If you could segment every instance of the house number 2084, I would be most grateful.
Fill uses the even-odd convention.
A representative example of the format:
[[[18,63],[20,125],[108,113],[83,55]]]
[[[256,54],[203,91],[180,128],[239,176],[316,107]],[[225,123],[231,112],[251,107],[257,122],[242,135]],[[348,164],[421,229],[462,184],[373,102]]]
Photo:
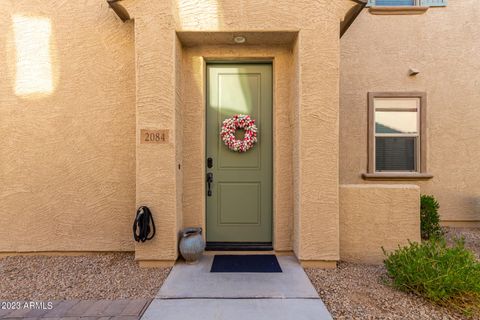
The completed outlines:
[[[145,133],[145,141],[148,142],[157,142],[161,140],[161,141],[165,141],[165,134],[161,134],[157,132],[158,133]]]
[[[168,143],[169,134],[168,130],[158,130],[142,129],[141,132],[141,143],[144,144],[157,144]]]

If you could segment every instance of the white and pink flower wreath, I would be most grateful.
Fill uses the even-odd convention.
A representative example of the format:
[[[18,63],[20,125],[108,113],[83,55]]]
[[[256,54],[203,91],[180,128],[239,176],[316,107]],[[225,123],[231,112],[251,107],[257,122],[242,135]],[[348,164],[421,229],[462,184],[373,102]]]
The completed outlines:
[[[253,119],[248,115],[237,114],[230,118],[225,119],[222,124],[220,135],[222,140],[225,144],[230,150],[235,151],[241,153],[245,152],[252,148],[257,141],[257,128]],[[237,140],[235,136],[236,129],[244,129],[244,140]]]

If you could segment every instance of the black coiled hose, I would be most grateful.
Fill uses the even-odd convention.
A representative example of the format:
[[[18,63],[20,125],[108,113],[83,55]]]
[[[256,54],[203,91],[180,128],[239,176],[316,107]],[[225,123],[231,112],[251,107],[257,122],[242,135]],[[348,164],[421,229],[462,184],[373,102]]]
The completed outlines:
[[[151,240],[154,236],[156,231],[155,226],[151,212],[149,208],[145,206],[140,206],[136,213],[136,217],[133,224],[133,232],[135,241],[140,242],[144,242],[147,240]],[[151,221],[151,227],[149,226]],[[152,234],[149,236],[150,232]]]

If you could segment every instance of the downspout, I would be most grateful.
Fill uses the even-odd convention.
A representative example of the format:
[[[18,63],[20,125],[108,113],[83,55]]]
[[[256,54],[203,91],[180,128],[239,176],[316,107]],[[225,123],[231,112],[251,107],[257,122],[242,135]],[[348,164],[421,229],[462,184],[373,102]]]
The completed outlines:
[[[356,5],[349,10],[346,15],[344,20],[340,23],[340,38],[344,35],[349,28],[361,12],[366,6],[368,2],[366,1],[368,0],[350,0],[357,3],[357,5]]]
[[[128,20],[130,20],[130,18],[129,14],[125,8],[118,3],[123,0],[107,0],[108,5],[110,6],[120,19],[124,22]]]

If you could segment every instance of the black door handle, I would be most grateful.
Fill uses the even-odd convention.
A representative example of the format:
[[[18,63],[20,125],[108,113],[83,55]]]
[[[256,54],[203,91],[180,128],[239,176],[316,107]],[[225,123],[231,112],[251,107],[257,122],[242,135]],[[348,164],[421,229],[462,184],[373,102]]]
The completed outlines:
[[[207,194],[208,196],[212,196],[211,184],[213,183],[213,173],[209,172],[211,173],[207,173]]]

